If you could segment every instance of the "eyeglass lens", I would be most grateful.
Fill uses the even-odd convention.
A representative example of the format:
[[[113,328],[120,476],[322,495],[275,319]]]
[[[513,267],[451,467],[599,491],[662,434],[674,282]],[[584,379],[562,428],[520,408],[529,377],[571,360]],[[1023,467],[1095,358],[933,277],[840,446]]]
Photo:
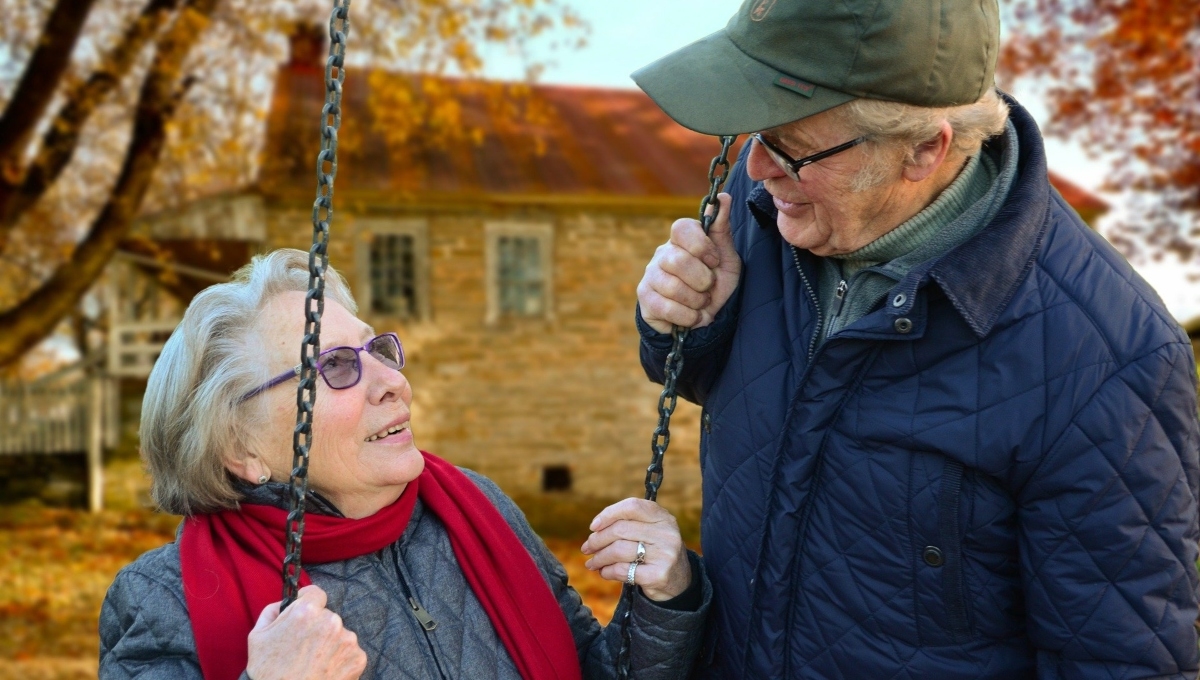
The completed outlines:
[[[361,368],[356,351],[352,348],[342,347],[323,354],[321,358],[321,373],[330,386],[335,389],[340,389],[348,387],[354,384],[358,381]]]
[[[323,376],[331,388],[342,389],[355,385],[360,378],[362,368],[357,349],[348,347],[339,347],[322,354],[320,367]],[[374,358],[390,368],[400,370],[404,366],[403,352],[395,337],[391,335],[381,335],[372,339],[365,348]]]
[[[371,340],[367,348],[368,352],[386,366],[398,370],[402,369],[404,365],[403,351],[393,335],[381,335]]]
[[[791,168],[791,159],[783,156],[768,144],[762,143],[761,145],[775,163],[793,180],[799,181],[798,171]]]

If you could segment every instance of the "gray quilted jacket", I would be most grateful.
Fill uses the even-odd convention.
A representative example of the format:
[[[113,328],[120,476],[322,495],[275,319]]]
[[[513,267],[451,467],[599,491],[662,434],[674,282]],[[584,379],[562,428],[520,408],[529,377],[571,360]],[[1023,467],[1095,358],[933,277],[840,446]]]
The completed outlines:
[[[399,540],[379,552],[340,562],[305,566],[312,580],[328,594],[328,605],[356,635],[369,660],[363,678],[515,679],[521,677],[460,570],[443,524],[418,501],[407,529]],[[172,543],[148,552],[120,571],[107,594],[100,613],[100,678],[202,678],[183,593],[178,546]],[[616,624],[603,629],[568,582],[564,568],[531,529],[520,510],[491,481],[471,471],[464,471],[496,506],[532,556],[555,595],[573,633],[584,678],[613,678],[620,635]],[[701,594],[699,607],[692,611],[672,610],[638,595],[633,604],[632,667],[638,680],[686,678],[699,649],[702,627],[711,599],[711,587],[699,559],[689,554]],[[286,486],[270,484],[249,493],[253,502],[285,507]],[[434,630],[426,631],[409,601],[412,596],[436,623]],[[309,505],[311,512],[337,513],[317,499]]]

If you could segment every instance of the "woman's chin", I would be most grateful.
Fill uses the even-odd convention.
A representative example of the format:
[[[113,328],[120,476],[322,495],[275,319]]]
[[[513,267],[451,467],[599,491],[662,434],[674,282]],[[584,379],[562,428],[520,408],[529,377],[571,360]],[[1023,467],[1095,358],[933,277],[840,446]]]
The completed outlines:
[[[406,446],[395,446],[396,450],[392,457],[385,462],[386,468],[384,472],[390,484],[406,484],[416,478],[423,472],[425,464],[424,459],[420,452],[410,439]]]

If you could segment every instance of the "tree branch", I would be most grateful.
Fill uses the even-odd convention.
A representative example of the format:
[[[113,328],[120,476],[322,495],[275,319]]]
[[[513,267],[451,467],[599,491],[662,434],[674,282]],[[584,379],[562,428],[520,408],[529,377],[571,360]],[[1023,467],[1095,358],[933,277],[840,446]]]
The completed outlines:
[[[4,112],[0,117],[0,174],[6,179],[19,176],[25,144],[51,100],[61,78],[70,62],[70,58],[94,0],[59,0],[51,11],[38,43]]]
[[[133,126],[133,135],[115,188],[84,239],[76,247],[72,255],[32,294],[15,307],[0,314],[0,328],[7,329],[0,337],[0,367],[12,363],[36,343],[48,336],[100,276],[139,211],[166,140],[166,125],[173,115],[188,83],[179,84],[182,67],[188,53],[207,27],[218,0],[187,0],[174,23],[159,42],[154,59],[140,93]]]
[[[0,183],[0,251],[4,243],[3,232],[13,229],[22,215],[38,201],[59,177],[72,158],[85,123],[112,90],[116,88],[146,44],[156,35],[178,4],[179,0],[151,0],[91,76],[67,93],[66,101],[45,133],[37,155],[30,164],[23,180],[8,173]]]

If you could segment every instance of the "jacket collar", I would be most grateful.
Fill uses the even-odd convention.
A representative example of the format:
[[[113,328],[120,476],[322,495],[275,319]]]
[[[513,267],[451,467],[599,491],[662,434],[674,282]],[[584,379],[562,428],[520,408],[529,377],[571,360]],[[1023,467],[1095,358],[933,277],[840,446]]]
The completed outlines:
[[[1009,96],[1001,93],[1010,108],[1010,117],[1018,136],[1017,174],[999,212],[979,234],[939,259],[913,269],[894,289],[915,302],[917,289],[929,279],[936,281],[967,324],[978,337],[986,336],[1032,267],[1044,233],[1050,193],[1043,142],[1035,122],[1028,112]],[[777,213],[770,195],[759,182],[747,197],[747,206],[761,228],[778,235]],[[908,313],[913,302],[903,308],[888,310],[894,315]]]

